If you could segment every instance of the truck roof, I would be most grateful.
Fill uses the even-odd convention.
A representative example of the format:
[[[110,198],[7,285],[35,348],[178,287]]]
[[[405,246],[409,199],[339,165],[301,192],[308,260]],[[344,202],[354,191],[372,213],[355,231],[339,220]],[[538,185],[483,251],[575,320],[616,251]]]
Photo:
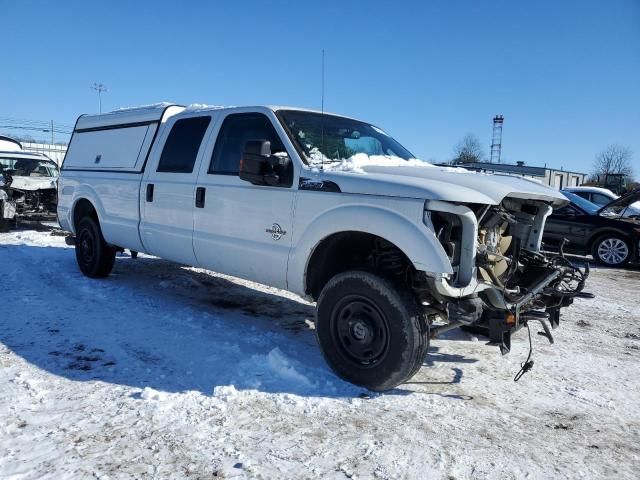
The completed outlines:
[[[192,104],[187,107],[169,102],[161,102],[154,104],[123,108],[111,112],[99,114],[87,114],[79,116],[75,127],[75,131],[89,131],[93,129],[103,129],[107,127],[115,127],[119,125],[127,125],[136,124],[140,125],[164,121],[170,116],[198,112],[205,112],[223,110],[236,110],[251,108],[259,108],[271,110],[275,112],[279,110],[293,110],[317,113],[324,113],[320,111],[306,108],[270,105],[226,106],[199,104]],[[324,114],[337,115],[328,112]]]
[[[606,188],[593,186],[579,186],[575,187],[567,187],[563,189],[572,192],[581,192],[579,191],[588,192],[601,193],[610,196],[616,196],[612,191]]]
[[[54,162],[46,155],[41,153],[18,151],[0,151],[0,158],[24,159],[28,159]]]

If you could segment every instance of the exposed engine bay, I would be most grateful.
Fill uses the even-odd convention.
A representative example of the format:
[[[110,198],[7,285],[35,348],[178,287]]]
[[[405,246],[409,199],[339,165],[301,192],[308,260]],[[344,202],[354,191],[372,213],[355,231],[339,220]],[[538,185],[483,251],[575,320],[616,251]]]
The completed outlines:
[[[434,232],[452,264],[454,274],[449,278],[428,278],[427,304],[433,321],[432,335],[461,326],[478,328],[489,337],[491,343],[500,347],[503,354],[510,351],[510,334],[532,321],[540,323],[545,331],[541,333],[554,343],[550,330],[559,326],[561,308],[569,306],[577,295],[588,296],[582,292],[589,270],[588,264],[582,270],[566,258],[561,249],[559,254],[548,255],[541,252],[541,241],[545,220],[553,209],[543,201],[505,198],[500,205],[461,205],[449,208],[431,201],[432,210],[425,211],[425,222]]]

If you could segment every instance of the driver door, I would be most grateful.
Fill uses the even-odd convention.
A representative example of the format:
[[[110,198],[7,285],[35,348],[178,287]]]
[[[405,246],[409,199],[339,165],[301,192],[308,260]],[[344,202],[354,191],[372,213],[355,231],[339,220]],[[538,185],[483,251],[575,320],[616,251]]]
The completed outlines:
[[[293,227],[293,200],[296,191],[291,180],[286,184],[271,186],[254,185],[239,178],[238,173],[244,143],[248,140],[267,140],[271,142],[272,153],[288,154],[281,139],[270,118],[264,112],[229,113],[221,119],[217,134],[212,137],[213,148],[209,157],[203,161],[196,184],[198,197],[201,201],[194,211],[193,245],[198,264],[207,269],[286,289],[286,274]]]

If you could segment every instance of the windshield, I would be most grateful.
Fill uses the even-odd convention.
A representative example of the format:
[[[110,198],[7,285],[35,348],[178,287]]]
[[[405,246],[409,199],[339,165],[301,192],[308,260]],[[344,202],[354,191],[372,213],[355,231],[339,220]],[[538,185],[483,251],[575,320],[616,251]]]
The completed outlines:
[[[325,162],[341,161],[353,157],[358,154],[364,154],[368,156],[378,156],[397,157],[404,160],[413,159],[413,155],[395,140],[377,127],[358,121],[333,115],[292,110],[281,110],[278,114],[286,128],[293,142],[304,155],[309,164],[316,165]]]
[[[640,190],[638,190],[617,199],[616,201],[604,208],[601,214],[607,216],[617,216],[636,217],[640,216],[640,212],[637,207],[639,206],[640,202],[637,201],[640,196]]]
[[[54,163],[32,159],[18,158],[0,158],[0,172],[7,170],[13,170],[12,176],[43,177],[54,177],[58,176],[58,170]]]
[[[573,193],[565,191],[560,192],[571,201],[571,203],[577,206],[589,214],[595,215],[598,211],[599,207],[591,202]]]

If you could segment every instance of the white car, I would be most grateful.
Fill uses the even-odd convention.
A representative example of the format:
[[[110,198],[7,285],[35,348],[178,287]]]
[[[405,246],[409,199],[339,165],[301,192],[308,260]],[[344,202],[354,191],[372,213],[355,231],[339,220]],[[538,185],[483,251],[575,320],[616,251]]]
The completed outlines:
[[[161,104],[78,118],[60,175],[59,224],[73,234],[78,268],[90,278],[109,275],[118,250],[138,251],[285,289],[317,302],[316,333],[328,364],[344,379],[373,390],[387,390],[409,379],[423,364],[430,337],[450,328],[485,323],[492,342],[508,352],[511,332],[536,319],[557,326],[560,312],[582,289],[586,275],[562,257],[547,258],[539,252],[546,216],[568,202],[561,193],[532,181],[435,166],[419,160],[380,128],[350,118],[302,109],[267,106],[223,108],[183,107]]]
[[[619,198],[621,198],[608,189],[600,187],[586,186],[581,186],[577,187],[568,187],[563,190],[571,192],[583,198],[600,207],[602,207]],[[640,202],[635,202],[625,209],[621,216],[628,217],[640,217]]]
[[[59,172],[57,164],[44,155],[40,154],[17,151],[0,151],[0,231],[5,230],[19,218],[32,219],[40,219],[55,218],[57,206],[57,183]]]

